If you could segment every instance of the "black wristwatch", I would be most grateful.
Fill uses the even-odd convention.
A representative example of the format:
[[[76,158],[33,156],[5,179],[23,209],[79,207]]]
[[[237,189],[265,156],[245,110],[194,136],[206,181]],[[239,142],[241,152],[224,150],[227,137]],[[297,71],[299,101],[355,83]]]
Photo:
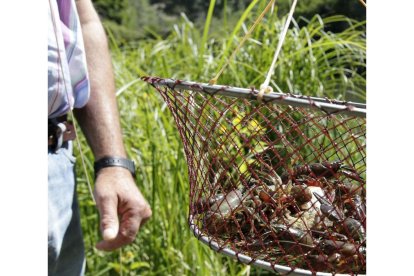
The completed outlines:
[[[131,160],[125,158],[119,157],[106,156],[94,162],[95,178],[96,178],[98,172],[103,168],[108,167],[112,167],[116,166],[117,167],[121,167],[125,168],[129,170],[135,179],[135,163]]]

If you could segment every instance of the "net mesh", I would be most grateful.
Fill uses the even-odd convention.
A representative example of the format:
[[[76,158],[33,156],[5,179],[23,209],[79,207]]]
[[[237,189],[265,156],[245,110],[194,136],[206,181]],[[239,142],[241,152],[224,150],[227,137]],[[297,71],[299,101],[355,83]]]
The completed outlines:
[[[180,81],[167,82],[163,79],[152,77],[143,77],[145,81],[151,84],[159,91],[172,113],[182,139],[187,160],[190,185],[190,224],[211,242],[215,242],[220,250],[228,248],[237,255],[249,256],[253,264],[258,260],[268,263],[272,269],[279,264],[292,270],[303,269],[313,274],[317,272],[363,274],[366,269],[366,220],[365,216],[366,142],[365,118],[349,115],[342,111],[328,112],[309,98],[306,105],[301,107],[266,101],[262,104],[255,99],[256,90],[251,89],[251,97],[232,97],[222,94],[228,87],[223,87],[212,92],[195,83],[186,86]],[[346,110],[353,110],[349,104],[334,102]]]

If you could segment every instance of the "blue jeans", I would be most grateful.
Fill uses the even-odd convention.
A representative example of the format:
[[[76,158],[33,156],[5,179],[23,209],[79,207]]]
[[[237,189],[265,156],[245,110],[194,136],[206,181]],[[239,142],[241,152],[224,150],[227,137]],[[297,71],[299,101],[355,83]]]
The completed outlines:
[[[72,154],[72,142],[65,142],[60,149],[56,151],[48,150],[48,275],[68,275],[70,276],[83,275],[85,267],[85,258],[83,240],[80,222],[79,209],[76,194],[76,188],[75,173],[74,169],[75,159]]]

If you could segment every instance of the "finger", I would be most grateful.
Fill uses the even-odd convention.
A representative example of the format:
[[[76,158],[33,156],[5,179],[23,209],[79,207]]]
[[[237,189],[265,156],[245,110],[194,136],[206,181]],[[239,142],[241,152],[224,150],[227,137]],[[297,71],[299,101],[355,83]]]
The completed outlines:
[[[98,208],[100,215],[100,227],[103,239],[104,240],[112,240],[116,238],[119,230],[119,224],[117,212],[117,208],[118,202],[117,197],[106,197],[97,199],[98,204]]]
[[[129,210],[123,214],[120,227],[118,234],[115,239],[111,240],[105,240],[100,242],[96,245],[97,249],[107,251],[111,251],[133,242],[138,232],[142,219],[139,215],[137,211]]]
[[[146,203],[145,203],[140,214],[141,220],[140,227],[141,227],[149,220],[152,215],[152,211],[148,204]]]
[[[126,237],[119,233],[117,237],[115,239],[108,241],[104,241],[106,240],[101,241],[96,244],[96,248],[99,250],[108,251],[112,251],[122,247],[133,242],[134,239],[131,239]]]

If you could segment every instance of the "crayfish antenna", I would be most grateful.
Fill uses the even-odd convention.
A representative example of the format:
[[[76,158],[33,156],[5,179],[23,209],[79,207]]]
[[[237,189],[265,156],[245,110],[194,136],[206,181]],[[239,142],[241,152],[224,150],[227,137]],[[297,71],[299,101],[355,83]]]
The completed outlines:
[[[313,192],[313,194],[321,204],[329,205],[333,205],[330,202],[317,193],[315,192]]]

